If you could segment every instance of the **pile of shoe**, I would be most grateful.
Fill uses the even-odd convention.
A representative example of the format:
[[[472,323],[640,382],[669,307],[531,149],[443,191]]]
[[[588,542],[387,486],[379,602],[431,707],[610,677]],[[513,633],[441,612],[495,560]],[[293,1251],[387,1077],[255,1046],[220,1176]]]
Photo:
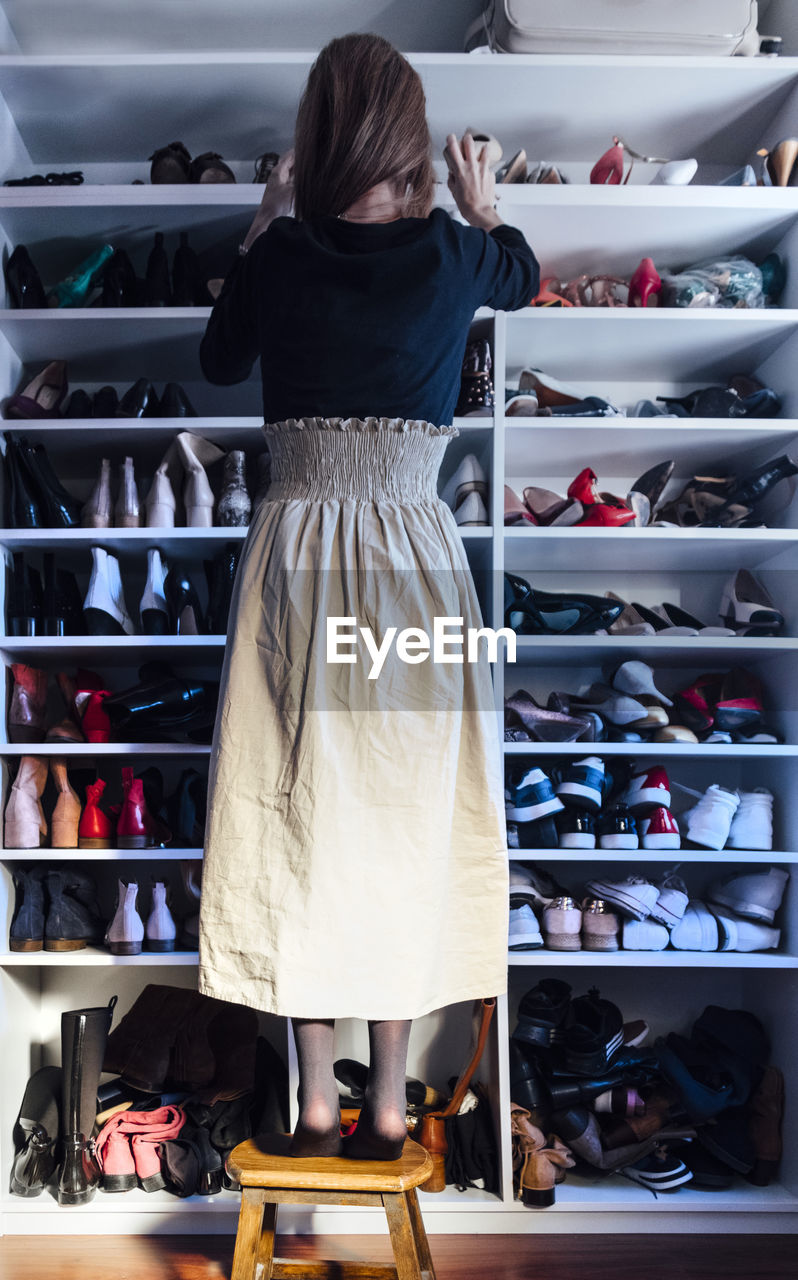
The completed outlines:
[[[149,1193],[163,1188],[179,1197],[214,1194],[234,1186],[224,1171],[224,1160],[233,1147],[256,1132],[284,1131],[289,1125],[282,1100],[288,1086],[285,1062],[258,1033],[257,1018],[253,1010],[206,997],[191,989],[148,984],[112,1032],[110,1028],[117,996],[106,1007],[71,1010],[61,1014],[61,1065],[40,1068],[29,1078],[13,1132],[14,1151],[10,1182],[11,1193],[31,1199],[50,1186],[59,1205],[86,1204],[98,1190],[118,1192],[139,1187]],[[114,1078],[99,1083],[102,1072],[113,1073]]]
[[[69,386],[67,361],[53,359],[20,387],[19,391],[6,400],[3,407],[4,417],[11,419],[33,420],[63,418],[72,420],[97,419],[187,418],[198,416],[183,387],[175,382],[166,383],[160,397],[149,379],[140,378],[120,396],[114,386],[105,385],[91,395],[82,389],[74,390],[67,401]]]
[[[10,528],[175,528],[178,507],[177,492],[182,496],[182,521],[190,528],[247,527],[253,506],[246,480],[246,457],[242,450],[225,451],[206,438],[184,430],[177,435],[156,470],[145,499],[140,499],[133,458],[128,455],[120,465],[120,479],[116,498],[112,495],[110,459],[102,457],[98,476],[90,496],[83,504],[65,489],[51,467],[43,445],[31,445],[25,436],[6,435],[6,473],[8,477]],[[257,458],[256,504],[264,497],[270,483],[270,458],[267,451]],[[218,503],[204,468],[223,459],[223,477]]]
[[[100,804],[108,782],[99,776],[85,784],[85,806],[81,806],[78,794],[69,782],[66,759],[23,755],[10,788],[4,816],[4,848],[9,849],[51,848],[58,849],[138,849],[162,847],[175,841],[179,847],[202,847],[205,818],[206,782],[194,768],[184,769],[173,793],[165,798],[161,771],[151,765],[135,778],[131,766],[121,767],[121,802],[103,810]],[[42,802],[49,774],[52,778],[57,798],[48,823]]]
[[[574,999],[566,981],[545,978],[524,995],[519,1004],[517,1022],[509,1043],[514,1136],[518,1119],[540,1133],[539,1155],[516,1176],[517,1194],[529,1205],[553,1204],[554,1186],[572,1166],[578,1174],[615,1173],[656,1192],[684,1187],[727,1188],[737,1172],[755,1186],[767,1185],[777,1169],[780,1156],[785,1084],[780,1070],[769,1063],[770,1045],[760,1021],[750,1012],[709,1005],[695,1023],[689,1038],[672,1033],[645,1047],[649,1029],[646,1021],[624,1022],[620,1008],[594,989]],[[563,1143],[572,1160],[562,1159]]]
[[[520,635],[561,635],[614,634],[670,637],[700,635],[719,637],[737,635],[763,637],[775,635],[785,628],[785,618],[761,583],[747,570],[738,570],[724,584],[718,615],[725,626],[707,625],[678,605],[668,602],[650,607],[636,601],[628,602],[610,590],[603,597],[580,592],[550,592],[537,589],[518,573],[504,573],[504,624]]]
[[[680,951],[721,951],[750,952],[778,948],[781,931],[773,925],[790,873],[775,867],[745,869],[710,883],[703,898],[691,898],[675,867],[653,880],[635,873],[623,879],[593,877],[578,892],[569,891],[536,867],[513,861],[510,871],[510,952],[538,950],[544,946],[551,951],[663,951],[669,946]]]
[[[115,729],[123,741],[139,741],[177,732],[201,740],[213,726],[218,690],[218,683],[178,676],[165,663],[151,662],[140,667],[140,683],[113,694],[96,673],[80,669],[74,678],[63,672],[57,673],[57,682],[68,713],[54,723],[47,713],[48,672],[20,664],[12,664],[13,689],[8,719],[9,741],[29,744],[49,742],[110,742]]]
[[[504,412],[506,417],[522,416],[607,417],[623,416],[624,412],[600,397],[592,395],[586,397],[577,389],[535,368],[525,368],[520,371],[517,391],[506,389]]]
[[[100,546],[91,547],[92,569],[88,587],[84,596],[73,573],[56,567],[54,553],[43,555],[43,577],[27,562],[21,552],[13,552],[12,565],[7,571],[6,610],[7,634],[12,636],[105,635],[132,635],[138,633],[126,604],[119,558]],[[208,609],[202,608],[192,574],[182,562],[174,562],[170,569],[158,547],[147,551],[147,578],[138,609],[141,635],[196,634],[223,635],[226,631],[241,546],[230,542],[211,560],[203,563],[208,586]]]
[[[505,698],[505,740],[516,742],[564,742],[573,741],[668,742],[722,744],[775,744],[781,739],[765,722],[762,683],[744,668],[703,675],[669,698],[657,688],[651,666],[637,659],[621,663],[605,683],[595,682],[581,687],[577,693],[552,691],[544,707],[527,690],[519,689]]]
[[[713,782],[703,793],[676,782],[675,787],[698,802],[676,819],[671,810],[671,784],[665,767],[656,764],[631,766],[620,760],[614,762],[615,777],[599,757],[589,756],[570,762],[546,767],[523,765],[509,774],[504,795],[509,849],[567,848],[572,849],[677,849],[682,847],[682,833],[686,844],[718,851],[724,848],[765,852],[773,849],[773,794],[763,786],[744,792]]]
[[[40,274],[25,245],[16,246],[7,261],[4,270],[11,305],[17,309],[82,308],[91,307],[112,308],[179,306],[212,307],[215,294],[201,260],[189,244],[187,232],[182,232],[170,266],[162,232],[156,232],[143,277],[139,277],[127,252],[108,243],[103,244],[74,266],[68,275],[50,288],[45,288]]]

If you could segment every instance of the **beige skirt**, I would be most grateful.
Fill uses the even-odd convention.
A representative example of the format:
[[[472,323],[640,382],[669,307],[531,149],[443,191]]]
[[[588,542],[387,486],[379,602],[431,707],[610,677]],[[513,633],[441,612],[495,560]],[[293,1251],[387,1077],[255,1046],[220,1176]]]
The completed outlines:
[[[503,993],[507,974],[508,880],[500,748],[489,667],[483,645],[478,663],[404,662],[393,645],[378,672],[361,627],[380,645],[389,629],[419,628],[432,638],[435,618],[463,618],[463,629],[480,626],[480,612],[465,553],[451,510],[437,498],[437,471],[454,428],[398,419],[303,419],[266,426],[273,482],[251,521],[236,579],[212,751],[200,918],[200,991],[280,1015],[313,1018],[407,1019],[452,1003]],[[406,658],[423,651],[407,645]]]

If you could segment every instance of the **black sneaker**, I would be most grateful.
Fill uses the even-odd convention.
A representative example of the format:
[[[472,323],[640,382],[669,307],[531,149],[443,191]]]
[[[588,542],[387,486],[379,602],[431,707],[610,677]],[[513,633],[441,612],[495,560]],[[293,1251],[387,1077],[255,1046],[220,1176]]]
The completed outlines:
[[[598,989],[592,987],[587,994],[571,1001],[565,1033],[565,1069],[579,1075],[590,1075],[604,1071],[613,1055],[623,1044],[623,1019],[620,1009],[610,1001],[601,998]]]
[[[519,1004],[517,1024],[512,1039],[547,1048],[562,1039],[562,1026],[568,1011],[571,993],[571,986],[563,980],[545,978],[526,993]]]
[[[596,824],[593,814],[586,809],[574,808],[568,808],[557,820],[559,835],[559,847],[577,849],[596,849]]]
[[[601,815],[599,822],[599,846],[604,849],[626,849],[633,850],[639,848],[639,838],[636,820],[626,805],[618,803],[606,813]]]
[[[666,1147],[658,1147],[650,1154],[633,1164],[618,1170],[621,1175],[653,1191],[674,1190],[692,1180],[692,1173],[678,1155],[668,1151]]]
[[[597,757],[590,757],[572,763],[557,771],[556,776],[556,793],[563,804],[571,807],[598,813],[608,786],[608,778],[603,761]]]
[[[537,766],[527,770],[517,782],[510,784],[505,792],[506,817],[509,822],[526,823],[536,821],[546,816],[560,811],[564,804],[556,796],[551,782],[547,775]]]

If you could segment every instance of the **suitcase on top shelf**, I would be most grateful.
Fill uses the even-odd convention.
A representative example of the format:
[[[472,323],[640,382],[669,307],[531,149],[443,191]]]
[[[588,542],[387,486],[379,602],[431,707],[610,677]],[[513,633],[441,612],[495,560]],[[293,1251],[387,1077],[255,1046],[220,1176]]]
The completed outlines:
[[[544,54],[564,53],[662,55],[753,56],[759,53],[758,0],[487,0],[482,14],[466,32],[466,52],[485,45],[496,52]]]

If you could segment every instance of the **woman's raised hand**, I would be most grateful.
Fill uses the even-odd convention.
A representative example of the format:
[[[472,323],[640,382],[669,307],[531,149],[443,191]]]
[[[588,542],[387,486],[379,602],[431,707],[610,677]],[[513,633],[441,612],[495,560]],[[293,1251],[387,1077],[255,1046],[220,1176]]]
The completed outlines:
[[[295,152],[291,149],[282,154],[270,174],[265,186],[261,202],[252,224],[242,244],[242,250],[247,251],[255,240],[264,232],[276,217],[290,215],[293,206],[294,192],[293,167]]]
[[[460,142],[454,133],[449,133],[443,153],[449,170],[448,186],[463,217],[472,225],[489,230],[502,222],[494,207],[495,195],[495,178],[487,162],[487,150],[484,146],[479,150],[471,134],[466,134]]]

